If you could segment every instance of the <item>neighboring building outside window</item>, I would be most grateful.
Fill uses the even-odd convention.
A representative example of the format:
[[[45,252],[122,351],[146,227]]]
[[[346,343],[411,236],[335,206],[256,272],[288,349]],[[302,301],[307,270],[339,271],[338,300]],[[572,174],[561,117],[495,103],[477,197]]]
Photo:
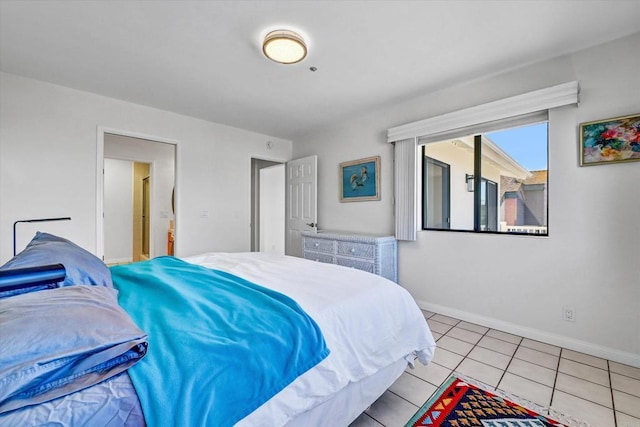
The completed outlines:
[[[547,170],[541,170],[537,171],[532,171],[532,176],[522,181],[509,177],[501,177],[501,204],[503,212],[503,223],[501,226],[503,231],[531,230],[535,234],[546,234],[547,216],[547,187],[548,175]]]

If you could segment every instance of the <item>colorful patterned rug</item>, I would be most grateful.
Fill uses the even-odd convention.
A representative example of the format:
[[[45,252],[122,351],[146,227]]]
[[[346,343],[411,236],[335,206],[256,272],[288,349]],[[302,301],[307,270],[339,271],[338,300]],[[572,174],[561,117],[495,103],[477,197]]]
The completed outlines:
[[[551,410],[532,403],[513,397],[518,403],[506,398],[500,391],[487,391],[488,387],[467,377],[454,373],[419,410],[404,427],[557,427],[589,426],[588,424],[570,418]]]

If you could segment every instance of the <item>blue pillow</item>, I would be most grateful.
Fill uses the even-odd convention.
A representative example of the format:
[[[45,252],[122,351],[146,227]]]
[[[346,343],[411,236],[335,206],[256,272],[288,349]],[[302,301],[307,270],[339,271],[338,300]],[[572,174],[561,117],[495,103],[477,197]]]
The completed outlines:
[[[56,264],[63,264],[66,270],[66,276],[60,286],[85,285],[93,285],[113,287],[110,271],[104,263],[94,255],[68,240],[48,233],[37,232],[35,236],[24,250],[7,262],[0,270]]]
[[[0,360],[0,414],[27,406],[51,400],[86,388],[119,374],[139,361],[146,353],[148,345],[146,333],[139,329],[124,310],[118,305],[116,289],[99,286],[72,286],[19,295],[0,300],[0,336],[2,340],[2,356]]]

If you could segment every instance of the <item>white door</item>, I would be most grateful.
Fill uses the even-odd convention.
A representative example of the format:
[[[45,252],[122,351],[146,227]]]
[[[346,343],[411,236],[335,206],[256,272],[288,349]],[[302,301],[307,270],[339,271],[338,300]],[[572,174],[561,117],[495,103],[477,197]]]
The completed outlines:
[[[307,157],[286,162],[286,254],[299,257],[303,255],[301,240],[301,232],[307,230],[313,230],[317,228],[317,155]]]

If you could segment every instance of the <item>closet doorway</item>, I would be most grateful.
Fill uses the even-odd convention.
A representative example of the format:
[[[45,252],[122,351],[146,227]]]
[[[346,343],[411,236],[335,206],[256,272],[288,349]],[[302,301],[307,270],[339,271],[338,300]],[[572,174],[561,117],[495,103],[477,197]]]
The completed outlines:
[[[176,156],[177,146],[175,142],[167,142],[140,136],[99,129],[98,147],[99,159],[98,198],[98,239],[97,254],[108,264],[114,264],[141,261],[159,256],[172,255],[176,236],[176,214],[174,202],[178,196],[176,189]]]

